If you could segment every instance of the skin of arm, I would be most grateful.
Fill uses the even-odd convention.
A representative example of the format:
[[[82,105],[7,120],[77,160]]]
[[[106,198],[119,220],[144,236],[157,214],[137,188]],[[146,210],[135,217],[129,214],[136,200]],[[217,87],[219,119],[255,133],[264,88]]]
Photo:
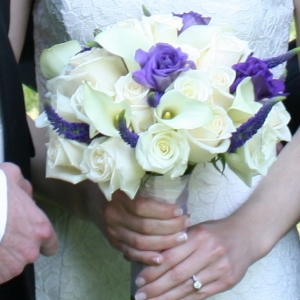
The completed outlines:
[[[10,12],[10,18],[9,37],[13,50],[16,60],[19,61],[21,54],[23,46],[26,33],[27,26],[29,14],[30,12],[31,0],[11,0],[10,3],[11,7]]]
[[[166,299],[175,300],[182,299],[186,300],[203,299],[229,289],[242,279],[250,265],[266,255],[274,246],[300,219],[300,187],[299,183],[300,173],[300,130],[298,130],[290,143],[286,145],[279,155],[277,160],[246,202],[232,215],[224,219],[202,223],[191,227],[188,232],[188,241],[184,244],[163,252],[164,263],[159,266],[145,268],[138,277],[137,284],[142,287],[138,290],[139,297],[135,299],[153,299],[157,300]],[[204,285],[198,293],[193,290],[191,276],[195,273]]]

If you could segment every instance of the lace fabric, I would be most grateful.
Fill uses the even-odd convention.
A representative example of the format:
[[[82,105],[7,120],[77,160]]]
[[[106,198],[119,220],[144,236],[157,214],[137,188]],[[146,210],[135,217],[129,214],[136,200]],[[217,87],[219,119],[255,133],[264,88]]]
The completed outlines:
[[[161,0],[155,3],[151,0],[130,0],[130,6],[128,0],[36,0],[34,15],[35,20],[35,44],[37,72],[37,81],[42,104],[46,92],[45,83],[39,70],[39,59],[41,51],[55,44],[73,39],[77,39],[83,44],[92,39],[94,29],[104,27],[125,19],[139,17],[143,3],[152,14],[160,13],[197,11],[203,15],[212,17],[211,24],[220,24],[232,28],[240,38],[247,40],[257,57],[266,58],[286,52],[289,36],[289,32],[293,14],[293,0],[191,0],[187,1],[177,0]],[[41,258],[36,265],[37,291],[37,299],[42,300],[129,299],[129,264],[124,263],[120,254],[115,253],[93,226],[89,226],[64,213],[48,207],[47,209],[58,232],[61,245],[59,254],[52,258]],[[284,237],[269,255],[250,268],[244,280],[231,291],[211,297],[210,300],[300,300],[300,266],[299,239],[295,230]],[[215,178],[207,173],[203,175],[201,165],[194,171],[190,184],[190,204],[193,208],[192,216],[196,222],[223,217],[229,214],[243,202],[251,191],[237,178],[228,174],[228,181],[223,181],[216,186]],[[203,197],[203,176],[206,180],[205,187],[213,190],[209,198]],[[284,72],[284,64],[273,71],[276,77],[280,77]],[[213,179],[209,187],[207,182],[209,178]],[[75,240],[70,238],[76,236]]]

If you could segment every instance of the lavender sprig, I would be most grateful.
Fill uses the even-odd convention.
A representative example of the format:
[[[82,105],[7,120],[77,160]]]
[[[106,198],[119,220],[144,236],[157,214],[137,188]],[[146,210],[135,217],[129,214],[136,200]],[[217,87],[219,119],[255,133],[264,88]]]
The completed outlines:
[[[230,140],[231,142],[229,149],[227,151],[228,153],[232,153],[245,144],[248,140],[252,138],[263,125],[268,115],[272,108],[276,103],[286,98],[282,97],[274,97],[265,102],[261,108],[259,110],[254,116],[250,118],[238,128],[236,132],[233,133]]]
[[[300,47],[297,47],[283,54],[276,57],[264,60],[264,61],[270,69],[275,67],[283,63],[288,61],[289,60],[294,56],[298,54],[300,51]]]
[[[155,108],[159,105],[161,97],[162,97],[163,93],[164,92],[153,91],[148,94],[148,96],[147,101],[149,106],[153,108]]]
[[[118,128],[120,135],[124,142],[125,142],[131,146],[131,148],[135,148],[137,144],[138,138],[139,140],[139,135],[134,132],[130,131],[128,127],[127,126],[125,116],[125,110],[124,110],[119,114],[118,121]]]
[[[85,123],[83,123],[69,122],[60,117],[56,112],[51,105],[47,104],[45,106],[45,111],[47,115],[49,121],[55,131],[60,135],[64,136],[64,138],[72,140],[83,143],[90,144],[91,140],[89,136],[89,125]]]

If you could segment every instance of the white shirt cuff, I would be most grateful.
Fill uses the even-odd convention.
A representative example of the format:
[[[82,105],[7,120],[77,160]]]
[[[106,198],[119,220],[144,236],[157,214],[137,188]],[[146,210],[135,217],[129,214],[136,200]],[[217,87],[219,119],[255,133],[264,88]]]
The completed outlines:
[[[7,221],[7,181],[5,173],[0,168],[0,243],[4,235]]]

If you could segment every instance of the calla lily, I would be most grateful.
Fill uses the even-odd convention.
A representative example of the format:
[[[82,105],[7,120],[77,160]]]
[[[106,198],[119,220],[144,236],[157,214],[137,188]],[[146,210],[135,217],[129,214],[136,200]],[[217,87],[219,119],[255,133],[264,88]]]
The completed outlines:
[[[81,50],[81,48],[78,42],[74,40],[68,42],[55,45],[48,49],[43,50],[41,54],[40,61],[40,66],[42,73],[45,78],[50,79],[60,74],[60,73],[67,64],[70,58]]]
[[[228,110],[228,113],[234,123],[239,124],[243,123],[251,117],[258,111],[261,106],[260,103],[254,101],[255,97],[253,84],[250,77],[247,77],[240,83],[237,89],[235,99],[232,105]]]
[[[214,26],[199,25],[197,26],[192,26],[188,28],[179,35],[178,40],[179,44],[186,44],[201,50],[207,47],[211,43],[212,37],[219,29],[220,31],[220,27]]]
[[[93,89],[89,83],[84,83],[83,100],[83,107],[86,113],[94,127],[102,134],[106,136],[115,137],[119,136],[119,132],[117,128],[117,119],[120,113],[125,109],[125,118],[127,123],[129,124],[131,112],[129,104],[125,101],[118,103],[113,102],[113,100],[104,93]]]
[[[154,44],[159,43],[167,43],[172,44],[177,42],[178,35],[178,31],[182,28],[182,19],[178,17],[178,18],[175,17],[171,15],[155,15],[148,17],[142,16],[141,22],[143,29],[145,32],[146,36],[150,37]]]
[[[207,124],[212,120],[214,116],[214,112],[209,106],[202,102],[194,99],[189,98],[182,93],[174,90],[171,90],[163,95],[160,101],[160,103],[157,107],[154,112],[157,119],[159,123],[163,123],[168,126],[175,129],[192,129],[200,127]]]
[[[129,71],[134,71],[140,68],[139,64],[134,60],[136,50],[141,49],[147,51],[153,44],[150,39],[150,38],[131,28],[116,27],[104,31],[98,34],[94,39],[94,41],[101,45],[104,48],[111,53],[123,58],[127,67]]]
[[[228,110],[231,106],[234,100],[234,96],[227,92],[217,87],[213,87],[213,103],[216,105],[218,105],[226,110]]]

